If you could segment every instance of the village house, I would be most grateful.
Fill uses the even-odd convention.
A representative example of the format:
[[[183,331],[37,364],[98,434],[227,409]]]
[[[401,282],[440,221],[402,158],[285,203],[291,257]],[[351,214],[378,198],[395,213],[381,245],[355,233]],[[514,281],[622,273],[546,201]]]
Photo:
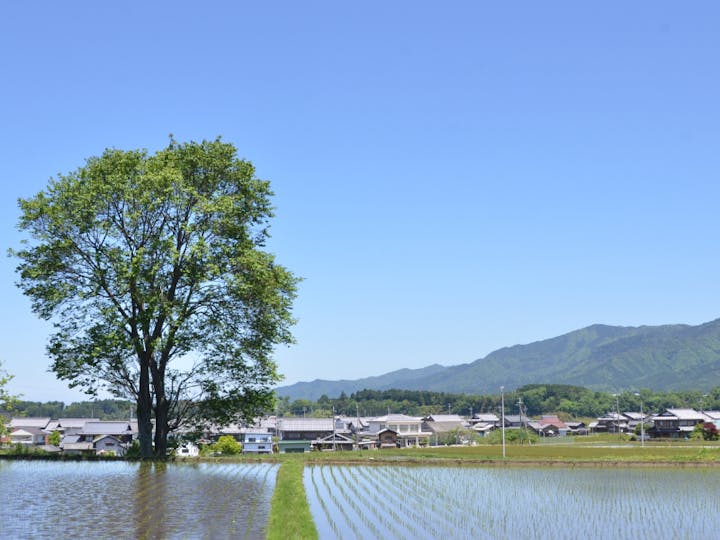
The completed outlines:
[[[384,428],[376,433],[377,439],[377,448],[398,448],[398,434],[394,429]]]
[[[496,414],[492,413],[475,413],[467,422],[472,426],[478,423],[490,423],[498,425],[500,418]]]
[[[337,431],[336,432],[313,442],[313,448],[322,451],[338,451],[342,450],[346,451],[350,451],[354,449],[356,445],[354,439],[346,432],[342,433]]]
[[[72,434],[67,434],[62,437],[60,447],[64,454],[111,454],[123,456],[128,448],[138,435],[137,422],[133,420],[127,421],[102,421],[95,419],[88,419],[80,429],[72,428],[77,431]]]
[[[138,438],[139,431],[137,420],[126,420],[122,421],[87,421],[78,434],[82,436],[85,440],[91,440],[99,436],[111,435],[128,444]]]
[[[566,424],[568,428],[568,435],[587,435],[588,433],[587,427],[585,423],[581,421],[576,421],[572,422],[568,421]]]
[[[9,425],[9,442],[12,444],[19,444],[27,446],[37,446],[47,444],[47,435],[49,434],[45,429],[52,419],[49,417],[20,417],[11,419]]]
[[[451,443],[467,442],[462,433],[469,429],[469,424],[465,419],[458,415],[440,415],[430,415],[423,418],[422,427],[423,431],[431,433],[431,442],[437,444],[440,442]]]
[[[526,427],[527,423],[530,419],[524,415],[513,415],[507,414],[504,416],[505,424],[505,428],[521,428]],[[500,425],[502,422],[500,419]]]
[[[127,446],[121,439],[113,435],[101,435],[94,438],[92,442],[96,454],[101,455],[109,455],[124,456],[126,452]]]
[[[244,432],[242,442],[243,448],[242,450],[243,454],[268,454],[273,453],[273,436],[269,432],[249,429]]]
[[[86,422],[97,422],[102,421],[98,418],[61,418],[56,420],[51,420],[45,428],[48,433],[52,433],[56,431],[63,436],[80,434],[85,426]]]
[[[546,436],[567,436],[569,429],[567,425],[555,415],[542,415],[538,422],[540,425],[542,430]]]
[[[333,418],[296,418],[280,418],[277,423],[278,441],[278,448],[280,453],[301,452],[309,452],[312,448],[314,442],[332,435],[335,429],[335,423]]]
[[[492,413],[478,413],[468,420],[472,430],[474,430],[477,435],[481,436],[485,436],[494,430],[497,429],[500,423],[500,418],[496,415]]]
[[[627,417],[616,412],[610,412],[605,415],[590,423],[588,427],[591,432],[598,433],[625,433],[629,431],[629,420]]]
[[[402,447],[423,445],[428,443],[432,433],[428,431],[424,431],[422,427],[422,418],[418,417],[412,417],[402,414],[390,414],[383,416],[370,419],[368,433],[372,436],[376,438],[380,431],[387,429],[394,431],[397,435],[397,444]]]
[[[688,437],[692,432],[697,424],[712,421],[710,417],[693,409],[667,409],[663,412],[653,417],[653,427],[648,430],[653,437],[680,438]]]
[[[68,435],[63,438],[60,444],[60,448],[64,454],[72,455],[87,454],[95,454],[96,452],[92,439],[87,440],[81,435]]]

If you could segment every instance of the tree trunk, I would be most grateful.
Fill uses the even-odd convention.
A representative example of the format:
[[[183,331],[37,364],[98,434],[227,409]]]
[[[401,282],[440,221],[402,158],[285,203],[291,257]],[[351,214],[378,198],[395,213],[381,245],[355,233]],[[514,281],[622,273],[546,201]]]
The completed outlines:
[[[168,420],[168,403],[164,395],[160,396],[156,396],[155,417],[156,422],[154,439],[155,443],[155,458],[164,459],[167,457]]]
[[[153,448],[152,419],[152,402],[150,392],[150,384],[149,363],[146,358],[140,358],[139,390],[137,400],[137,416],[139,433],[140,453],[142,459],[149,459],[154,457]]]
[[[162,356],[158,366],[151,364],[152,383],[155,397],[154,412],[155,410],[155,434],[154,438],[155,446],[155,457],[159,459],[165,459],[167,456],[168,419],[169,405],[166,397],[165,380],[165,371],[166,359]]]

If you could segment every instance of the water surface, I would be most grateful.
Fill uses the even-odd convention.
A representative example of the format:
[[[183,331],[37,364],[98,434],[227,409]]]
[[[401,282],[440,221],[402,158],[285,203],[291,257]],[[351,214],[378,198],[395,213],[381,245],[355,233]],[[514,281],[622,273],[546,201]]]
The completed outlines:
[[[236,538],[263,538],[267,523],[277,467],[270,464],[222,464],[206,463],[184,464],[109,462],[0,461],[0,537],[44,539],[73,538],[146,538],[150,539],[199,538],[215,539]]]

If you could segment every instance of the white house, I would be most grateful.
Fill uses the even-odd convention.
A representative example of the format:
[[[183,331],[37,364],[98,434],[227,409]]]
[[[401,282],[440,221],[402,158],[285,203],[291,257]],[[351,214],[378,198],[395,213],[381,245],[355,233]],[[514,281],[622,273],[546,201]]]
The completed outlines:
[[[11,444],[20,444],[25,446],[40,445],[45,443],[45,433],[41,430],[37,428],[28,427],[26,428],[17,428],[10,432],[9,439]]]
[[[119,456],[124,456],[126,451],[126,445],[119,438],[112,435],[101,435],[93,439],[93,444],[96,454],[113,454]]]
[[[397,437],[398,445],[402,447],[411,446],[416,446],[427,443],[432,434],[431,432],[423,430],[421,417],[412,417],[402,414],[390,414],[383,416],[369,419],[369,433],[375,436],[383,430],[388,429],[397,433]]]
[[[273,452],[273,443],[272,436],[269,432],[255,431],[245,431],[243,438],[243,448],[242,452],[245,454],[269,454]]]
[[[174,454],[178,457],[198,457],[200,452],[199,447],[192,442],[183,442],[176,450]]]
[[[17,417],[11,419],[9,426],[10,435],[9,437],[11,444],[36,445],[43,445],[46,441],[46,436],[48,433],[45,429],[51,419],[48,417]]]

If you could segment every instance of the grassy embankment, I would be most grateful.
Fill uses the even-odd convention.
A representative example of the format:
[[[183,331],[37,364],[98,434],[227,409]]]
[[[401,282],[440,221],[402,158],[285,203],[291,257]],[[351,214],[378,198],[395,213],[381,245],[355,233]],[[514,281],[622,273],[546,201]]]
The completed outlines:
[[[275,490],[272,499],[267,538],[271,540],[294,539],[318,539],[318,534],[310,510],[303,483],[303,472],[304,460],[296,458],[284,460],[278,471]]]
[[[672,466],[684,465],[691,466],[720,466],[720,443],[700,441],[652,441],[643,447],[639,443],[605,437],[555,439],[550,443],[526,445],[506,445],[506,458],[502,459],[502,445],[485,445],[454,447],[433,447],[345,452],[313,452],[308,454],[292,456],[293,460],[301,460],[306,463],[418,464],[461,465],[587,465],[635,465]],[[263,460],[284,462],[291,456],[275,455],[259,458]]]

